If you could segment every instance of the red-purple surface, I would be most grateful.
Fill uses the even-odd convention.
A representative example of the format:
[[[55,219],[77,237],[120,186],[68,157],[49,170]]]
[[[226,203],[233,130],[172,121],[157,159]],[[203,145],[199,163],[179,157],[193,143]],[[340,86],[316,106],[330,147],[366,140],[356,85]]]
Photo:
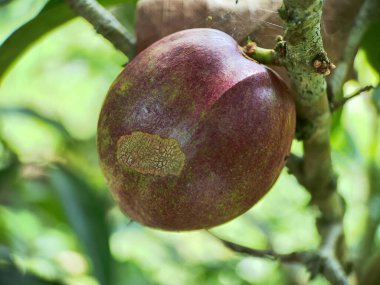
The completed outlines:
[[[113,194],[123,211],[131,218],[145,225],[170,230],[189,230],[213,227],[232,219],[248,210],[270,189],[284,165],[289,151],[295,128],[295,109],[293,100],[280,79],[271,70],[244,57],[235,41],[225,33],[211,29],[193,29],[179,32],[164,38],[146,49],[130,62],[113,84],[103,105],[98,125],[98,148],[101,165]],[[175,139],[186,158],[179,175],[155,175],[143,173],[123,166],[117,158],[117,142],[123,136],[127,136],[138,131],[146,134],[157,135],[164,139]]]

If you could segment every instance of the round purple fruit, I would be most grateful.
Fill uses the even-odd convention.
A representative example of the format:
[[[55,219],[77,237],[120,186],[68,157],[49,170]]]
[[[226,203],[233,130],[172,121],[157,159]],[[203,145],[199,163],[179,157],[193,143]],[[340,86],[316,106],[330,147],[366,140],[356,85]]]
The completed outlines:
[[[270,69],[245,57],[235,40],[223,32],[211,29],[189,29],[167,36],[147,48],[129,63],[112,85],[106,98],[100,115],[98,127],[98,149],[101,166],[111,190],[120,207],[129,217],[147,226],[175,231],[205,229],[224,223],[244,213],[266,194],[278,177],[287,159],[295,129],[295,103],[281,79]]]

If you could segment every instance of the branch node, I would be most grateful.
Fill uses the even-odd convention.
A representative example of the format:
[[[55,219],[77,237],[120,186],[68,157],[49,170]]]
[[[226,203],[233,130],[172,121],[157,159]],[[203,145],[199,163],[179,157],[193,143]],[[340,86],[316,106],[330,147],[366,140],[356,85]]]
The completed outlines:
[[[285,58],[286,56],[286,41],[284,41],[282,36],[277,36],[276,41],[276,45],[274,49],[278,55],[279,58]]]
[[[324,51],[317,54],[312,61],[312,64],[316,72],[318,73],[326,76],[330,74],[332,70],[334,70],[336,67],[329,59],[327,56],[326,51],[325,53]]]

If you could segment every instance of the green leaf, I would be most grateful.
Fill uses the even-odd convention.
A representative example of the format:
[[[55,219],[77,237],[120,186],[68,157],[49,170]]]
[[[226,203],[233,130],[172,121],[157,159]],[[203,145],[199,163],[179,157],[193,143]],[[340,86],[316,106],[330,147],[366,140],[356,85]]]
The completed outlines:
[[[58,166],[52,170],[49,177],[52,185],[59,197],[70,224],[77,235],[85,252],[88,256],[92,265],[92,270],[93,274],[99,281],[103,285],[110,285],[112,261],[109,246],[109,230],[106,221],[106,209],[105,202],[91,186],[77,175],[62,166]]]
[[[362,41],[362,47],[365,51],[366,52],[369,63],[379,72],[380,72],[380,50],[378,46],[378,42],[380,38],[380,20],[376,20],[378,21],[374,21],[367,31]]]
[[[44,36],[49,32],[72,19],[76,16],[68,7],[63,0],[50,0],[35,17],[23,25],[9,36],[2,44],[0,47],[0,81],[5,74],[5,73],[20,55],[24,52],[37,40]],[[124,4],[136,4],[137,0],[101,0],[100,3],[106,6],[109,6],[123,3]]]
[[[62,0],[50,0],[44,7],[37,16],[22,26],[7,38],[0,48],[0,78],[2,78],[5,72],[11,65],[17,57],[23,53],[32,43],[50,31],[71,19],[76,15],[66,6]]]

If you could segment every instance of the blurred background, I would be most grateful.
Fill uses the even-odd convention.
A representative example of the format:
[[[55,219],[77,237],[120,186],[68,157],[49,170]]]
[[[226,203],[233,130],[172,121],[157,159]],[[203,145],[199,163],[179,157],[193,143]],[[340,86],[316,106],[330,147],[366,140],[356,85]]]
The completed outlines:
[[[97,120],[101,105],[109,87],[128,59],[103,38],[83,19],[75,18],[46,35],[24,53],[5,75],[0,86],[0,285],[66,284],[71,285],[188,285],[306,284],[308,275],[303,266],[285,265],[275,261],[243,256],[230,251],[206,231],[175,233],[149,229],[131,221],[121,213],[112,200],[99,167],[95,140]],[[355,260],[362,260],[363,254],[376,253],[380,248],[380,231],[377,224],[380,219],[379,155],[378,146],[380,140],[378,130],[380,93],[378,88],[372,93],[359,96],[348,103],[335,123],[332,139],[334,165],[339,177],[339,189],[347,204],[347,213],[344,221],[347,243]],[[316,210],[309,206],[310,196],[285,169],[273,189],[247,213],[224,225],[214,228],[212,232],[225,239],[257,249],[273,248],[282,253],[317,248],[319,239],[315,226]],[[0,1],[0,43],[41,12],[48,0]],[[356,79],[346,82],[344,90],[347,95],[368,84],[376,86],[379,82],[379,74],[372,61],[368,61],[368,50],[360,50],[355,60]],[[134,3],[128,6],[129,15],[128,24],[133,28]],[[309,283],[316,285],[328,284],[324,279],[318,278]],[[295,153],[301,153],[300,143],[295,141],[293,147]],[[25,30],[23,40],[33,34],[33,30]]]

